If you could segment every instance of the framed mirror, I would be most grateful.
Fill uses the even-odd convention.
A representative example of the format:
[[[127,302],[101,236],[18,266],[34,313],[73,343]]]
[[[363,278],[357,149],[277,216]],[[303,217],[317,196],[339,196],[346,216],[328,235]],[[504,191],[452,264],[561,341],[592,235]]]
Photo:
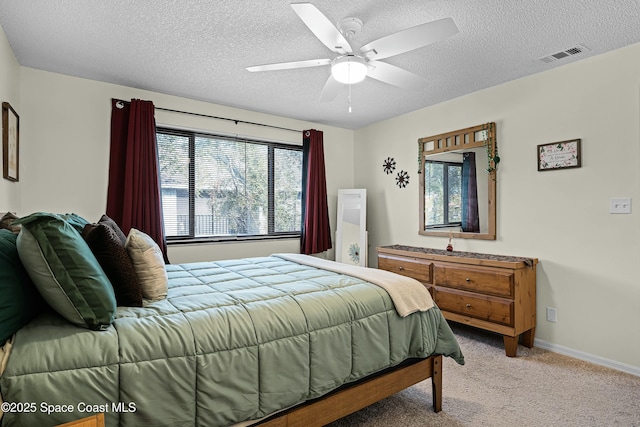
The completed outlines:
[[[336,246],[335,261],[343,263],[363,266],[367,266],[367,242],[366,219],[366,189],[338,189],[338,196],[337,226],[336,237]]]
[[[419,139],[420,178],[419,193],[419,235],[496,240],[496,193],[497,175],[496,167],[500,160],[497,154],[496,133],[495,122],[485,124]]]

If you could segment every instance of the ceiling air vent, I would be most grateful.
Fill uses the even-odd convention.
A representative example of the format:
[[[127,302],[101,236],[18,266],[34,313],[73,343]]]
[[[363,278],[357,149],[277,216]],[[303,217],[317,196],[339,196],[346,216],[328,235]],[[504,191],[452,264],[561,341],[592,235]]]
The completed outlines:
[[[555,53],[551,55],[540,58],[538,59],[544,63],[548,63],[581,53],[585,51],[590,50],[583,45],[577,45],[566,50]]]

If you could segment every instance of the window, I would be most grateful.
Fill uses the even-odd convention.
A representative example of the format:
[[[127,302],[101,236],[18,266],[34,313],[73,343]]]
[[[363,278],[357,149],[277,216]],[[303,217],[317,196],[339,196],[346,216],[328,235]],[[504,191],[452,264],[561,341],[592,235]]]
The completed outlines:
[[[424,168],[425,200],[425,228],[435,228],[461,225],[462,217],[462,163],[434,161],[426,160]]]
[[[157,139],[165,233],[168,240],[202,239],[209,240],[221,240],[278,236],[299,236],[301,227],[302,148],[297,146],[168,129],[157,128]]]

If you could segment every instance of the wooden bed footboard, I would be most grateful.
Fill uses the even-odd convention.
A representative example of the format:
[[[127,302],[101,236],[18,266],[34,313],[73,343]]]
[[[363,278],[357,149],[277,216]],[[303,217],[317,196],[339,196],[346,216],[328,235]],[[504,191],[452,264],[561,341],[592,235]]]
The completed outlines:
[[[308,427],[323,426],[366,407],[428,378],[432,378],[432,395],[434,412],[439,412],[442,408],[442,355],[436,355],[425,359],[419,359],[365,379],[352,385],[342,388],[323,397],[297,406],[289,410],[279,413],[256,424],[262,427]]]

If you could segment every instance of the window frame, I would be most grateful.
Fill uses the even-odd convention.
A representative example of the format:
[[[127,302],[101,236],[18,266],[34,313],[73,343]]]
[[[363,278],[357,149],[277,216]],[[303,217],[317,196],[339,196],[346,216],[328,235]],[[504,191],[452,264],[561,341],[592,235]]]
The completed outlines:
[[[178,244],[255,241],[279,239],[287,239],[300,238],[301,231],[294,231],[278,232],[274,231],[275,223],[275,150],[280,149],[303,152],[303,146],[288,143],[237,136],[226,135],[221,133],[198,131],[174,128],[166,126],[157,126],[156,135],[163,134],[189,138],[188,155],[189,159],[188,174],[188,186],[189,234],[180,236],[165,236],[167,244]],[[266,146],[268,151],[267,158],[267,174],[268,178],[267,193],[268,200],[267,217],[268,230],[267,234],[243,234],[235,235],[195,236],[195,214],[196,208],[195,203],[196,199],[195,194],[195,142],[197,137],[222,139],[232,141]],[[302,173],[299,181],[302,185]],[[160,187],[162,192],[162,183]]]
[[[449,167],[453,167],[460,168],[460,177],[462,174],[463,162],[445,161],[425,160],[423,167],[426,175],[427,164],[443,164],[442,174],[443,173],[442,181],[443,185],[443,213],[444,223],[440,224],[426,225],[426,218],[424,218],[424,224],[425,222],[424,230],[429,230],[454,227],[462,227],[462,221],[454,222],[449,222],[449,201],[450,197],[449,192]]]

